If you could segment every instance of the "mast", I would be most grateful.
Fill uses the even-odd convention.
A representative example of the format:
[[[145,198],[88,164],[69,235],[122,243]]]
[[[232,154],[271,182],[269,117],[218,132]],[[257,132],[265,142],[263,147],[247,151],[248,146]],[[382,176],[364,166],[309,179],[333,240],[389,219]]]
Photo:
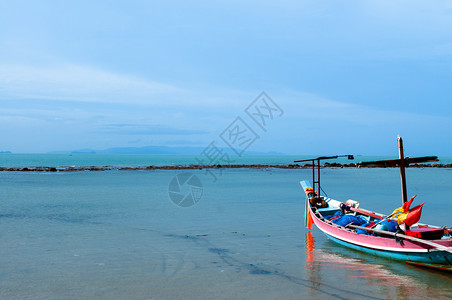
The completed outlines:
[[[403,146],[403,142],[402,137],[398,136],[399,159],[384,160],[365,162],[361,162],[356,165],[361,166],[366,166],[389,167],[393,167],[398,166],[400,169],[401,188],[402,198],[402,202],[404,205],[407,201],[407,191],[405,171],[405,167],[409,166],[410,163],[414,163],[429,162],[438,161],[438,156],[429,156],[410,158],[404,156]],[[410,229],[406,224],[405,229]]]
[[[295,163],[300,162],[305,162],[310,161],[312,165],[312,177],[314,193],[313,192],[314,196],[316,191],[317,192],[317,196],[320,197],[321,190],[320,179],[320,174],[321,176],[320,169],[320,161],[322,160],[331,159],[335,159],[339,157],[346,157],[350,160],[354,160],[354,156],[349,154],[350,155],[346,155],[326,156],[322,156],[317,158],[300,160],[296,160],[294,161]],[[315,171],[316,165],[317,162],[317,180],[316,177],[316,173]],[[316,183],[317,185],[317,191],[316,188]]]
[[[407,189],[406,185],[405,166],[405,160],[403,148],[403,142],[402,138],[398,135],[398,139],[399,159],[400,174],[401,182],[402,203],[407,203]]]
[[[364,166],[373,167],[394,167],[398,166],[400,168],[401,190],[403,203],[407,202],[407,190],[406,183],[405,168],[411,163],[419,163],[439,161],[437,156],[412,157],[412,158],[404,157],[403,142],[402,137],[398,136],[399,159],[381,160],[364,162],[360,162],[356,165],[359,167],[366,167]]]

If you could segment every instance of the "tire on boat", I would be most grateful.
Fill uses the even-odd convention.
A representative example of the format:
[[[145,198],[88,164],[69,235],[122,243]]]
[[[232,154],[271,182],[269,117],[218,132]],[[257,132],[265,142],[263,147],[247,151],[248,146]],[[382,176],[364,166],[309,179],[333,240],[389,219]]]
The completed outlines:
[[[324,200],[319,197],[313,197],[309,199],[309,201],[312,207],[313,206],[319,208],[326,208],[328,207],[328,203]]]

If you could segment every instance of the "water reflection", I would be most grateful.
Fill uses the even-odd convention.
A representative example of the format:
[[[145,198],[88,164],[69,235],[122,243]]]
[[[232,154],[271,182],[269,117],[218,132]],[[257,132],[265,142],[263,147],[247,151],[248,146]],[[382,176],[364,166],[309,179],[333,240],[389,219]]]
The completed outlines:
[[[378,258],[373,259],[370,255],[368,260],[361,253],[338,246],[334,245],[332,249],[328,249],[328,247],[316,248],[314,236],[310,230],[305,236],[306,256],[305,272],[307,276],[312,283],[330,282],[340,280],[343,287],[349,287],[364,292],[373,286],[380,287],[382,294],[373,296],[387,298],[408,298],[414,296],[418,297],[424,295],[428,298],[433,297],[443,297],[451,292],[447,287],[450,283],[450,279],[441,274],[424,274],[411,269],[402,263],[388,260],[382,260],[388,264],[378,264]]]
[[[369,284],[373,284],[378,283],[378,285],[399,286],[404,284],[413,283],[411,279],[403,275],[397,275],[393,273],[380,264],[371,264],[368,262],[364,263],[359,259],[348,257],[342,254],[334,253],[325,249],[315,249],[315,239],[311,232],[306,233],[306,253],[307,261],[306,268],[311,272],[322,269],[342,270],[353,271],[346,273],[349,278],[364,278],[369,279]]]

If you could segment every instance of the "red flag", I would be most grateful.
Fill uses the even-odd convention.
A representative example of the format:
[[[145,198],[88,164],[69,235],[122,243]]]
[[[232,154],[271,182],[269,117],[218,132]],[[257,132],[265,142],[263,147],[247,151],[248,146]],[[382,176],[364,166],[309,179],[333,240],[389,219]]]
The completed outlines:
[[[411,226],[419,221],[421,216],[422,208],[424,204],[424,203],[421,204],[411,209],[410,210],[404,221],[405,224],[409,226]]]
[[[403,202],[403,206],[396,209],[392,212],[390,216],[396,216],[398,224],[402,224],[409,213],[410,211],[410,207],[416,195],[415,195],[408,201],[404,203]]]
[[[414,196],[408,201],[403,204],[403,206],[402,206],[404,211],[408,211],[409,210],[411,205],[413,201],[416,196],[416,195]]]

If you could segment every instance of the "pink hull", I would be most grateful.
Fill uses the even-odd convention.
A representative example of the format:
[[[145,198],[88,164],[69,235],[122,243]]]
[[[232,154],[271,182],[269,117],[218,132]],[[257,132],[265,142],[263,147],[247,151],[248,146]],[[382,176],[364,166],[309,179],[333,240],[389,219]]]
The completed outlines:
[[[343,227],[339,228],[324,222],[316,216],[312,209],[309,210],[315,225],[328,236],[332,240],[345,246],[371,254],[400,260],[409,261],[435,263],[439,263],[448,265],[452,264],[452,253],[439,250],[432,246],[419,243],[407,240],[404,240],[398,244],[394,238],[382,237],[370,235],[358,234]],[[444,239],[431,241],[447,247],[452,247],[452,239]],[[310,208],[309,201],[306,205]]]
[[[410,252],[428,252],[428,249],[432,249],[434,247],[427,245],[422,245],[411,241],[405,240],[401,243],[397,243],[395,239],[361,234],[357,234],[354,232],[345,230],[323,222],[315,216],[315,214],[310,211],[312,217],[316,226],[321,230],[327,234],[341,240],[361,246],[380,250]],[[433,242],[446,246],[452,246],[452,241],[448,240],[436,240]]]

